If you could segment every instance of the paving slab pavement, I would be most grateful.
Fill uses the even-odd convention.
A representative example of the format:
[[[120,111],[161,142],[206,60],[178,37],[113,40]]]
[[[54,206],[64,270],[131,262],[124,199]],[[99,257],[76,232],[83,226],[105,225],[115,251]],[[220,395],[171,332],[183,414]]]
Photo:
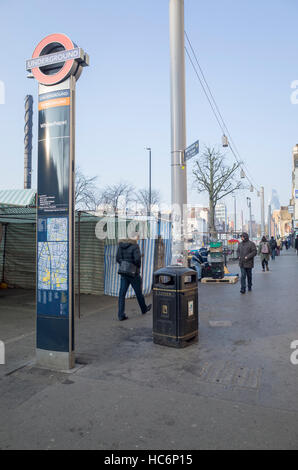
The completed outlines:
[[[270,263],[270,272],[263,273],[257,257],[252,292],[241,296],[239,285],[199,284],[200,334],[199,342],[184,349],[169,348],[152,343],[152,313],[141,316],[135,300],[127,301],[128,322],[117,322],[117,300],[109,297],[82,296],[82,316],[76,323],[76,344],[77,368],[69,374],[39,369],[34,364],[35,323],[34,293],[18,290],[0,291],[0,339],[6,341],[7,364],[0,367],[0,449],[196,449],[298,449],[298,367],[290,363],[291,342],[298,339],[298,294],[297,287],[298,257],[290,249]]]

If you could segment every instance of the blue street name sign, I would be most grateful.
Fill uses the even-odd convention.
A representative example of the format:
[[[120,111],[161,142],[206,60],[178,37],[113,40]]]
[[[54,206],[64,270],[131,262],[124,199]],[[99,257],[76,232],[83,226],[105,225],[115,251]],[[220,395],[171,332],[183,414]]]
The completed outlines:
[[[185,160],[186,161],[190,159],[199,153],[199,140],[198,140],[192,144],[188,147],[187,148],[184,152],[184,156]]]

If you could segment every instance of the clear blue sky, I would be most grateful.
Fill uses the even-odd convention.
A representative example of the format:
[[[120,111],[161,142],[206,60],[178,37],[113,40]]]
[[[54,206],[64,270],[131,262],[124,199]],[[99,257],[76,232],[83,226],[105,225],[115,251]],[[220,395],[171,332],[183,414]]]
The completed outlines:
[[[37,83],[26,78],[25,59],[30,58],[37,43],[46,35],[55,32],[64,32],[89,53],[92,66],[85,70],[77,85],[77,123],[76,152],[77,162],[88,175],[98,175],[100,187],[123,180],[131,182],[140,188],[148,184],[148,153],[143,149],[147,145],[152,147],[153,164],[152,169],[153,187],[160,190],[164,202],[170,201],[170,101],[168,0],[52,0],[42,7],[42,2],[34,0],[0,0],[2,59],[0,78],[6,85],[6,105],[0,105],[0,144],[1,166],[0,188],[23,188],[23,150],[24,98],[26,94],[33,94],[36,107]],[[287,205],[291,194],[291,149],[298,141],[298,107],[290,103],[291,82],[298,79],[298,32],[297,28],[298,4],[297,0],[254,0],[237,2],[233,0],[185,0],[185,28],[199,57],[200,62],[237,146],[256,183],[265,186],[265,197],[267,202],[272,188],[276,188],[282,204]],[[191,66],[186,56],[187,132],[188,145],[200,138],[201,144],[218,145],[221,141],[221,133]],[[206,202],[191,189],[191,172],[189,167],[189,202]],[[34,186],[36,175],[36,163],[37,115],[35,111],[34,118]],[[241,207],[247,212],[245,201],[246,192],[238,197],[238,211]],[[259,200],[253,196],[253,212],[258,213]]]

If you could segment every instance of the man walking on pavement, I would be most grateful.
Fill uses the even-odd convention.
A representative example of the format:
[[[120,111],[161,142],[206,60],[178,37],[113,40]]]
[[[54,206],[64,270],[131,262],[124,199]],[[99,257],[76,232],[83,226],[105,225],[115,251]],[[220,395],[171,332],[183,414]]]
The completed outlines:
[[[142,280],[140,274],[141,261],[142,257],[137,241],[132,239],[122,239],[119,244],[116,256],[116,260],[119,265],[119,269],[118,273],[121,275],[121,279],[118,303],[118,317],[119,321],[123,321],[129,319],[125,313],[125,296],[130,285],[132,285],[136,295],[142,314],[147,313],[151,308],[151,304],[147,306],[142,291]]]
[[[242,242],[239,244],[237,252],[239,259],[239,264],[241,271],[241,288],[240,292],[245,295],[246,289],[246,277],[247,279],[247,283],[248,291],[252,291],[252,269],[254,266],[254,257],[256,256],[257,252],[255,244],[249,240],[249,237],[247,233],[242,233],[241,238]]]
[[[271,256],[272,260],[275,260],[276,251],[277,245],[276,241],[272,235],[270,241],[270,243],[269,241],[271,252]]]

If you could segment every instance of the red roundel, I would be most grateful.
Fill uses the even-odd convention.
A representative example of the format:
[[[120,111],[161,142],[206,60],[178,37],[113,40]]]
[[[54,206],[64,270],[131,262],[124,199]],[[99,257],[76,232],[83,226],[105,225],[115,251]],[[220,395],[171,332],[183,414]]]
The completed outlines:
[[[74,64],[75,59],[68,59],[64,64],[62,68],[56,73],[52,75],[47,75],[42,72],[39,67],[32,68],[32,73],[39,83],[46,85],[54,85],[64,80],[69,75]],[[38,58],[44,49],[51,44],[59,44],[63,46],[65,50],[71,50],[75,48],[74,43],[67,36],[63,34],[58,33],[56,34],[52,34],[42,39],[33,52],[32,59]]]

